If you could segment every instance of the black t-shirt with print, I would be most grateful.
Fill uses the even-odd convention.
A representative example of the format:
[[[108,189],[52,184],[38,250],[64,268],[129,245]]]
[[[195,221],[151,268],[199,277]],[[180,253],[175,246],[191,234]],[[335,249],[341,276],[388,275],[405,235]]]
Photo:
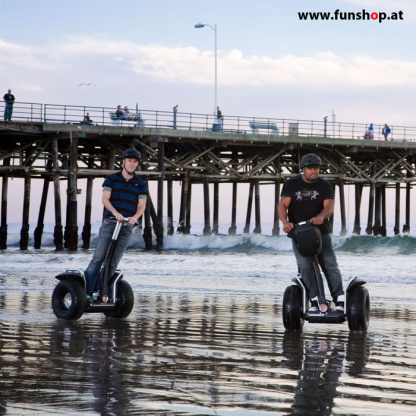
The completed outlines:
[[[291,202],[288,211],[289,222],[296,223],[309,220],[319,214],[323,208],[323,201],[327,199],[334,199],[333,189],[330,183],[322,178],[318,178],[316,182],[312,183],[308,183],[303,180],[301,174],[286,181],[283,186],[281,194],[282,197],[291,197]],[[318,226],[322,234],[326,234],[330,233],[330,227],[328,219],[325,219],[322,225]]]

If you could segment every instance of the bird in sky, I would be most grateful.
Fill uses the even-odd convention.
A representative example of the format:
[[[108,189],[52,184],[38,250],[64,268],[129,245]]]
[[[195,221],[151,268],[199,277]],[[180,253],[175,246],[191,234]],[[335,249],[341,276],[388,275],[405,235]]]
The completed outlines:
[[[87,86],[91,86],[92,85],[97,86],[97,84],[93,83],[82,83],[77,86],[79,87],[84,85]]]

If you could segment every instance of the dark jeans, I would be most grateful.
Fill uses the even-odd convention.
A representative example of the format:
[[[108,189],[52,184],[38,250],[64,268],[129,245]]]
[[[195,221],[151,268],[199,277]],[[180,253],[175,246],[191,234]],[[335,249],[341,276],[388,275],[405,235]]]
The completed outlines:
[[[110,245],[112,236],[116,223],[105,219],[100,228],[99,234],[93,258],[85,271],[86,285],[86,292],[92,292],[96,290],[97,283],[101,268]],[[133,229],[131,225],[123,226],[122,225],[111,262],[109,278],[113,275],[128,245]]]
[[[342,278],[332,246],[330,234],[322,235],[322,250],[318,257],[318,261],[327,280],[329,289],[333,298],[341,295],[344,293],[342,285]],[[303,257],[299,252],[293,240],[291,241],[301,276],[309,291],[309,298],[313,298],[318,295],[318,289],[313,271],[311,266],[312,262],[312,259],[308,257]]]
[[[4,119],[5,121],[9,120],[10,121],[12,116],[13,108],[13,104],[7,104],[7,103],[5,104]]]

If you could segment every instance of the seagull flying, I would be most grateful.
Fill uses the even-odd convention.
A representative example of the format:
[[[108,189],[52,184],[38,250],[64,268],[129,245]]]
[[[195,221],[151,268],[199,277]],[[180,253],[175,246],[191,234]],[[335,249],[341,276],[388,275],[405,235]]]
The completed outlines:
[[[87,86],[91,86],[92,85],[97,86],[97,84],[93,83],[82,83],[77,86],[79,87],[84,85]]]

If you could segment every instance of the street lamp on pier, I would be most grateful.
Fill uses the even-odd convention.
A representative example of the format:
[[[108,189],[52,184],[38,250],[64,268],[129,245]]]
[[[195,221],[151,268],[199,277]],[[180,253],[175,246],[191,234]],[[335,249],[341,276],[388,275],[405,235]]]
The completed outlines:
[[[214,32],[215,36],[215,99],[214,114],[216,114],[217,108],[217,23],[213,26],[209,24],[203,23],[198,23],[193,26],[196,28],[202,28],[206,26],[211,28]]]

